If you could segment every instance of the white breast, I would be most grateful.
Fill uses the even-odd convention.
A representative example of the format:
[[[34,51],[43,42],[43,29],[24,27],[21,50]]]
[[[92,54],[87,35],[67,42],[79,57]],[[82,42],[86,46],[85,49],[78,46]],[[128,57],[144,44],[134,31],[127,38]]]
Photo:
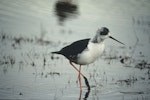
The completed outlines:
[[[99,56],[103,53],[104,49],[104,45],[101,41],[101,43],[95,43],[89,42],[88,46],[89,47],[82,52],[82,53],[78,55],[78,59],[77,63],[83,65],[89,64],[93,62],[99,57],[101,57]]]

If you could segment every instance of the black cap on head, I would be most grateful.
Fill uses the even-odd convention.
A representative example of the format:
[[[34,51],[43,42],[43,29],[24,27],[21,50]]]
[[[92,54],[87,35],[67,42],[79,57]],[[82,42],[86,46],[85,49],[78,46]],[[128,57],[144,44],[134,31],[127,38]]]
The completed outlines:
[[[100,35],[107,35],[109,33],[109,29],[105,27],[102,27],[100,33]]]

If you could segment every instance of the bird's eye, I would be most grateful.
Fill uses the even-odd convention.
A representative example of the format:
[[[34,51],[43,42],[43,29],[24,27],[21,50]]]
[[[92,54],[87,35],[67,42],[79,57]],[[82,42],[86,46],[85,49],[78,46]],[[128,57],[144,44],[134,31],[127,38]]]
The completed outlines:
[[[107,35],[109,33],[104,31],[99,33],[101,34],[99,35]]]

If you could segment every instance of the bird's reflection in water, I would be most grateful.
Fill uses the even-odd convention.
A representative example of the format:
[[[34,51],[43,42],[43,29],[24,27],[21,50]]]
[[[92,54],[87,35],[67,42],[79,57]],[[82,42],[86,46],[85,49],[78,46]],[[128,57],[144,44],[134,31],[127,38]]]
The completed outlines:
[[[87,85],[87,90],[84,96],[83,100],[87,100],[88,96],[89,96],[90,92],[91,89],[88,81],[86,77],[83,77],[85,81],[86,87]],[[79,100],[83,99],[82,98],[82,91],[80,91]]]
[[[83,98],[82,97],[82,91],[80,91],[79,100],[83,100],[81,99],[86,100],[87,100],[88,97],[90,93],[90,90],[87,90]]]
[[[57,1],[55,5],[55,9],[54,7],[55,11],[55,15],[58,17],[59,25],[63,25],[64,21],[69,18],[73,18],[77,17],[78,13],[78,6],[71,1],[73,0],[64,0],[60,1]]]

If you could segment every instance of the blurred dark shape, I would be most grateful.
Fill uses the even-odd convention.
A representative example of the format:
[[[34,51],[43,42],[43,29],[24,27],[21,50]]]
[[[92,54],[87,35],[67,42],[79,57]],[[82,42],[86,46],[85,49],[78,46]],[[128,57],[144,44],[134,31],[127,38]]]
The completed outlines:
[[[47,65],[46,64],[46,58],[44,56],[43,61],[43,66]]]
[[[144,92],[142,91],[134,91],[136,92],[132,91],[134,92],[121,92],[119,93],[128,94],[134,94],[135,95],[140,94],[144,94]]]
[[[52,75],[56,75],[60,76],[60,73],[58,72],[51,72],[47,74]]]
[[[34,68],[35,64],[33,61],[31,64]]]
[[[20,92],[19,95],[23,95],[24,94]]]
[[[54,57],[54,55],[51,55],[51,60],[58,59],[60,58],[58,57]]]
[[[139,62],[135,65],[135,69],[136,68],[142,69],[141,70],[146,68],[149,69],[150,69],[149,65],[150,65],[147,61],[143,60]]]
[[[59,24],[62,25],[63,25],[63,23],[66,19],[70,18],[74,18],[77,17],[78,13],[78,9],[77,5],[72,3],[72,0],[66,0],[62,1],[57,1],[55,5],[55,14],[58,18]]]
[[[138,79],[137,78],[133,76],[134,77],[127,78],[129,79],[119,80],[115,83],[118,84],[124,85],[123,84],[130,86],[135,84],[134,83],[138,81]]]
[[[119,61],[124,64],[124,60],[123,58]]]

